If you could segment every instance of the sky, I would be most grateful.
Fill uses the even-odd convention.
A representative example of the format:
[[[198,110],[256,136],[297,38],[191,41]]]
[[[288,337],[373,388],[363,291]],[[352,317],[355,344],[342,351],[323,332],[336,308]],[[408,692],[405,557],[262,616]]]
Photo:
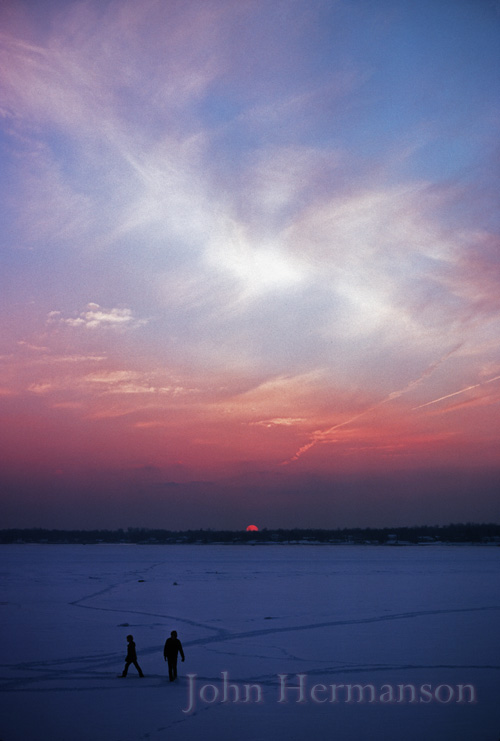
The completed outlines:
[[[1,526],[68,528],[160,527],[165,529],[270,527],[355,527],[500,521],[500,249],[499,237],[500,3],[490,0],[153,0],[46,0],[3,0],[0,11],[0,308]]]

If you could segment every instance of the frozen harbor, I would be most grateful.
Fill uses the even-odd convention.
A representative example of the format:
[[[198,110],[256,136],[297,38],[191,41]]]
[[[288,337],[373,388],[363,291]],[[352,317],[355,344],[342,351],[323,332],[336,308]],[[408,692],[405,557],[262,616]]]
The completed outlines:
[[[119,545],[75,546],[17,545],[2,547],[2,708],[0,731],[2,741],[71,741],[208,740],[326,739],[398,741],[498,740],[500,733],[500,549],[495,547],[257,546],[141,546]],[[163,642],[175,628],[187,654],[176,683],[170,683],[163,657]],[[127,679],[121,679],[128,633],[133,634],[144,680],[131,665]]]

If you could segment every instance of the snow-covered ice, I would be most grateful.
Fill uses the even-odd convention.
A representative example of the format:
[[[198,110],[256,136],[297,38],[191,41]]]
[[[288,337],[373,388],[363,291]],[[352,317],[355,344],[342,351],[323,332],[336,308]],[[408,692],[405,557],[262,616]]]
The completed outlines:
[[[500,735],[500,549],[495,547],[430,547],[265,545],[261,546],[183,545],[88,545],[2,545],[2,703],[0,737],[4,741],[95,741],[184,740],[251,741],[315,739],[394,741],[497,741]],[[179,681],[169,683],[162,647],[172,628],[177,630],[187,656],[179,665]],[[144,680],[131,665],[127,679],[121,679],[128,633],[133,633]],[[232,687],[224,700],[224,676]],[[332,685],[337,685],[336,702],[332,702]],[[280,702],[280,681],[287,687]],[[399,685],[407,685],[400,702]]]

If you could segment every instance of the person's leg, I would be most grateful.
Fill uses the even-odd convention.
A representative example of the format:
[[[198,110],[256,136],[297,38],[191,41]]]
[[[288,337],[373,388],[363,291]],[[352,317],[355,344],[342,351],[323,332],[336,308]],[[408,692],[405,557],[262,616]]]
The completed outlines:
[[[126,677],[127,675],[128,669],[130,665],[131,662],[126,662],[124,668],[123,672],[122,673],[122,677]]]
[[[176,679],[177,679],[177,657],[175,657],[175,658],[172,663],[173,663],[173,678]]]
[[[167,657],[168,664],[169,680],[172,681],[174,680],[173,667],[173,662],[171,658]]]
[[[137,661],[133,661],[134,665],[138,672],[140,677],[142,677],[144,676],[142,671]]]

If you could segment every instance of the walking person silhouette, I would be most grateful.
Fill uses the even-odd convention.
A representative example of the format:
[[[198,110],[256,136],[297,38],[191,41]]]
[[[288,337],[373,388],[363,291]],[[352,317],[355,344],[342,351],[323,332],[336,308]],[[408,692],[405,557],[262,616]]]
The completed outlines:
[[[132,634],[127,636],[128,645],[127,650],[127,654],[125,660],[125,665],[121,677],[126,677],[130,664],[133,664],[139,673],[139,677],[144,677],[142,670],[137,661],[136,646]]]
[[[164,660],[168,662],[169,679],[171,682],[177,679],[177,664],[178,652],[181,656],[182,662],[184,662],[185,658],[181,642],[177,637],[177,632],[173,630],[170,637],[166,640],[164,648]]]

